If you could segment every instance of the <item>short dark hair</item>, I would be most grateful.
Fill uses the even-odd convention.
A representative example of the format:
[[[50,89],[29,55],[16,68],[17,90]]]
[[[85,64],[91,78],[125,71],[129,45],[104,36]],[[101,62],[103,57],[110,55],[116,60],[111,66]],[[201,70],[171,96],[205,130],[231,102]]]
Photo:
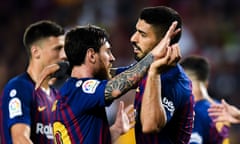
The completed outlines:
[[[84,58],[85,60],[86,53],[89,48],[93,48],[95,52],[99,52],[101,46],[107,41],[109,41],[109,37],[106,31],[103,29],[97,26],[93,25],[86,25],[84,26],[79,26],[75,28],[74,28],[68,32],[67,33],[65,38],[65,42],[64,49],[69,62],[71,66],[78,65],[80,65],[84,63]]]
[[[182,21],[180,16],[178,13],[178,12],[171,8],[164,6],[158,6],[154,7],[147,7],[142,10],[139,18],[150,24],[154,27],[156,31],[156,35],[161,38],[163,37],[169,28],[171,26],[172,22],[177,21],[178,23],[176,28],[181,28],[182,26]],[[171,40],[170,44],[172,44],[176,43],[180,40],[181,34],[181,32],[180,32]]]
[[[33,43],[38,42],[36,41],[52,36],[58,37],[56,36],[64,35],[64,29],[59,25],[54,22],[47,20],[42,20],[37,22],[36,22],[32,24],[27,27],[24,33],[23,42],[26,49],[28,55],[31,57],[31,55],[30,50]]]
[[[210,67],[209,63],[207,59],[203,57],[195,55],[191,55],[193,56],[189,56],[181,60],[180,63],[185,70],[188,70],[194,73],[194,74],[197,78],[198,80],[203,81],[207,81],[209,79]]]

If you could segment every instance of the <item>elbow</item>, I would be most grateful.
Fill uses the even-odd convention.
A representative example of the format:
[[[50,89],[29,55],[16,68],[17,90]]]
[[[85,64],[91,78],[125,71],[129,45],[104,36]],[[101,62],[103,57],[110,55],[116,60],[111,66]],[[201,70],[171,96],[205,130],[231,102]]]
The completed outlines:
[[[153,133],[161,131],[159,130],[161,129],[156,126],[142,125],[142,132],[145,133]]]
[[[166,119],[165,117],[161,119],[158,121],[152,121],[154,122],[148,121],[142,121],[142,132],[145,133],[155,133],[161,131],[162,129],[166,124]]]

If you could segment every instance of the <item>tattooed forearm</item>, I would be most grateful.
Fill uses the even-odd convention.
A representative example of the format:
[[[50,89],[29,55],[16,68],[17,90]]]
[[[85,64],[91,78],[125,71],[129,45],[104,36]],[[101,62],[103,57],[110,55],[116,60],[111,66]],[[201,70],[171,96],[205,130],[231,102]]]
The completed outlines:
[[[125,93],[129,90],[140,81],[140,80],[146,73],[150,65],[153,61],[154,59],[152,54],[150,53],[147,55],[140,61],[139,62],[129,69],[119,74],[109,81],[106,86],[105,91],[105,100],[107,101],[111,101],[119,96],[123,95]]]

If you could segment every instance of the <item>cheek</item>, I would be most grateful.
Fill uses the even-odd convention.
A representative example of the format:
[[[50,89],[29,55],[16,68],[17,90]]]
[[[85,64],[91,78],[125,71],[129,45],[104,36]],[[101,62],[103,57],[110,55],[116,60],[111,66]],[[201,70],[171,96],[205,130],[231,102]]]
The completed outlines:
[[[48,60],[49,61],[52,63],[53,63],[57,62],[60,58],[60,52],[58,51],[53,51],[49,52],[46,56],[46,57]]]
[[[146,53],[147,53],[153,49],[153,47],[156,47],[154,46],[158,43],[157,42],[151,39],[142,39],[142,40],[139,46],[140,46],[143,52]]]

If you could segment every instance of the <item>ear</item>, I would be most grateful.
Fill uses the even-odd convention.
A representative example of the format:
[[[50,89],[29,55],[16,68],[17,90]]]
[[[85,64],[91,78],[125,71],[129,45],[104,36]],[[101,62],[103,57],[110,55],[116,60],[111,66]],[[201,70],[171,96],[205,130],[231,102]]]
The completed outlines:
[[[34,45],[32,45],[31,50],[31,52],[32,58],[39,59],[40,57],[40,48],[38,46]]]
[[[93,48],[89,48],[87,51],[86,57],[89,62],[91,63],[95,63],[96,61],[96,54],[97,54],[94,50]]]

